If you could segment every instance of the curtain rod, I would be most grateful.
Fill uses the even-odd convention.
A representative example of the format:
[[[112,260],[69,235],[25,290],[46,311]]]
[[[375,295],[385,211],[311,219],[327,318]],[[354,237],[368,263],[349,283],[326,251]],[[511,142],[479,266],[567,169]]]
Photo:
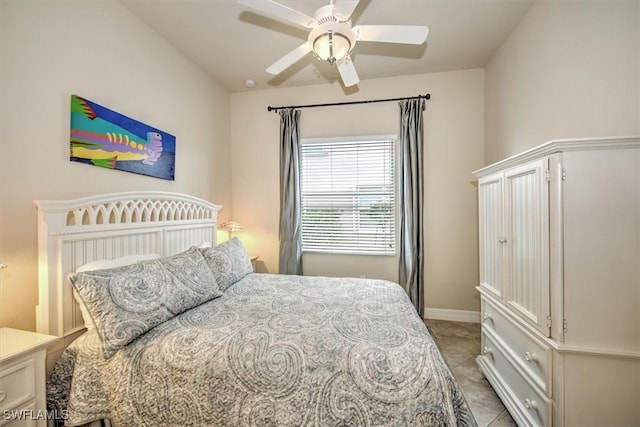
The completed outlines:
[[[342,102],[333,103],[317,104],[300,105],[292,106],[284,106],[276,107],[268,106],[266,111],[272,111],[277,112],[278,110],[292,108],[311,108],[318,107],[335,106],[346,105],[359,104],[374,103],[396,101],[400,101],[412,99],[418,99],[423,98],[429,100],[431,96],[429,93],[424,95],[420,95],[412,97],[394,98],[385,99],[367,100],[360,101]]]

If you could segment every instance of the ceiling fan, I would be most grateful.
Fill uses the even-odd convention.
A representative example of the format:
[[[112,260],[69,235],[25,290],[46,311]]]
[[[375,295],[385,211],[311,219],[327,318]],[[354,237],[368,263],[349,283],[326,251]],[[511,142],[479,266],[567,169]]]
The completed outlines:
[[[311,52],[319,59],[336,65],[344,85],[348,87],[355,85],[360,81],[350,55],[358,41],[409,44],[420,45],[426,41],[429,29],[425,26],[383,25],[360,25],[352,26],[350,18],[360,0],[330,0],[330,4],[317,9],[312,17],[272,0],[238,0],[239,4],[269,16],[285,23],[310,30],[307,41],[284,56],[266,69],[268,73],[277,75]]]

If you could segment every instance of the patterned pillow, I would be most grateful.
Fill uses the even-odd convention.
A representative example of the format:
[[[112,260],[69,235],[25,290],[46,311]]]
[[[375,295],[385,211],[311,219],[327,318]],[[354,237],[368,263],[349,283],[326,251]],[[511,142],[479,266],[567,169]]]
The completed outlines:
[[[253,267],[244,247],[239,239],[235,237],[229,240],[212,248],[202,248],[200,249],[212,272],[220,289],[224,291],[248,274],[253,272]]]
[[[153,259],[161,258],[161,254],[146,254],[144,255],[129,255],[110,260],[99,260],[90,262],[79,267],[74,271],[77,273],[104,269],[108,269],[133,264],[137,262]],[[81,298],[75,289],[73,289],[73,296],[76,301],[77,302],[83,318],[85,327],[88,331],[96,328],[96,327],[90,314]]]
[[[120,348],[161,323],[191,308],[222,295],[214,277],[202,255],[197,248],[193,247],[183,253],[169,257],[146,261],[126,266],[110,269],[82,272],[70,275],[69,279],[80,296],[94,321],[102,342],[105,357],[109,358]]]

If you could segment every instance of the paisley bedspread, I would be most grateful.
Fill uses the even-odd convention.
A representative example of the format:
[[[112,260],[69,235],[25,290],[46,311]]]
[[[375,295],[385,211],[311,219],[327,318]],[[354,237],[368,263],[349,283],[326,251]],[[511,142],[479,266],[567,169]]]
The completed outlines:
[[[189,310],[157,326],[118,351],[108,359],[104,358],[98,335],[94,332],[85,333],[66,349],[50,376],[47,386],[49,408],[67,413],[66,425],[76,425],[103,418],[110,419],[114,426],[426,426],[476,426],[475,421],[457,384],[430,335],[401,287],[393,283],[379,280],[249,274],[225,291],[224,295]]]

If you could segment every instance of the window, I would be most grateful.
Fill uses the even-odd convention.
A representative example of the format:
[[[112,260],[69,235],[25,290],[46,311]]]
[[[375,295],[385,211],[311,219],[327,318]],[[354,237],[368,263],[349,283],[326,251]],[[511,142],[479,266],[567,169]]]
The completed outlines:
[[[373,136],[367,137],[302,139],[301,145],[302,251],[360,254],[395,254],[395,227],[394,136]]]

